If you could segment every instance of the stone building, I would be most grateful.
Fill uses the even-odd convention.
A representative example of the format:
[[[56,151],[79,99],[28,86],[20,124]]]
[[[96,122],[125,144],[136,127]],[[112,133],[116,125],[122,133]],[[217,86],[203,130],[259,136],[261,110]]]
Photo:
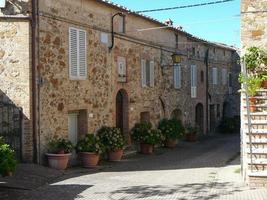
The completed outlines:
[[[242,101],[241,106],[241,152],[242,170],[243,176],[245,180],[249,185],[254,186],[267,186],[267,173],[266,169],[267,163],[267,151],[267,139],[266,135],[267,131],[266,126],[266,117],[267,117],[265,108],[266,104],[266,91],[262,90],[263,91],[258,91],[257,98],[258,105],[257,106],[257,112],[252,113],[248,114],[246,107],[245,97],[244,93],[241,97]],[[257,0],[253,1],[249,0],[242,0],[241,11],[242,20],[241,29],[242,55],[244,55],[247,48],[254,46],[267,50],[267,0]],[[250,132],[248,126],[249,122],[248,122],[250,117],[251,121]],[[251,137],[251,144],[250,145],[249,134]],[[251,145],[251,151],[249,150]]]
[[[89,132],[93,132],[103,125],[118,126],[131,146],[130,130],[136,122],[150,120],[155,127],[161,118],[178,117],[183,123],[198,126],[203,135],[215,131],[224,114],[230,116],[239,115],[239,106],[230,107],[239,103],[237,92],[238,85],[235,78],[238,69],[236,49],[222,44],[212,43],[194,36],[178,28],[174,28],[171,23],[167,25],[154,19],[138,14],[123,7],[104,0],[38,0],[12,0],[6,2],[5,7],[1,8],[0,25],[0,50],[2,57],[0,61],[0,91],[18,106],[23,108],[24,117],[23,142],[23,158],[40,162],[46,149],[47,139],[54,136],[67,137],[75,143],[81,136]],[[231,110],[236,112],[226,112]]]

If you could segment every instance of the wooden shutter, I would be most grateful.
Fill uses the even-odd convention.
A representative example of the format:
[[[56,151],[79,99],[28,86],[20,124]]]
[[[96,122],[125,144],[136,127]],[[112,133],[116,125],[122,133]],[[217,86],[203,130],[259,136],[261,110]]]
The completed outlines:
[[[70,28],[69,31],[69,72],[70,78],[76,78],[78,75],[78,30],[73,28]]]
[[[192,65],[191,68],[191,96],[192,98],[196,98],[197,96],[197,67],[194,65]]]
[[[223,85],[226,85],[227,83],[227,70],[226,69],[222,69],[222,81]]]
[[[177,89],[181,88],[181,66],[179,65],[175,65],[174,68],[174,73],[173,71],[174,75],[174,88]]]
[[[212,71],[213,83],[215,85],[219,84],[218,83],[218,73],[217,68],[214,67]]]
[[[79,71],[79,78],[82,79],[86,79],[87,73],[87,67],[86,50],[86,31],[82,30],[79,30],[79,69],[78,67]]]
[[[141,79],[142,87],[145,87],[146,85],[146,60],[142,59],[141,62]]]
[[[149,78],[150,82],[150,87],[154,87],[155,79],[154,81],[155,77],[155,72],[154,65],[154,61],[150,61],[150,80]]]

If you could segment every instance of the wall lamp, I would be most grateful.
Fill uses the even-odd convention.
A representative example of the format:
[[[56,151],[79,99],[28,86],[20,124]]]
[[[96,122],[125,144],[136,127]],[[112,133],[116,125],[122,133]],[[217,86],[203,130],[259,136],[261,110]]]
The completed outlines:
[[[113,48],[114,46],[114,18],[117,16],[125,17],[125,14],[124,14],[120,12],[117,13],[112,16],[112,19],[111,26],[112,24],[111,29],[111,41],[112,39],[111,46],[109,48],[110,52]]]

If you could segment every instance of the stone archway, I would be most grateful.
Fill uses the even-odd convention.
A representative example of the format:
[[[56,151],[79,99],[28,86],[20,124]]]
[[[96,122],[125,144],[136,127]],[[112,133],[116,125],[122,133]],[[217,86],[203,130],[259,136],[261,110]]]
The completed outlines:
[[[195,108],[195,121],[196,125],[199,129],[200,133],[203,134],[204,132],[204,113],[203,104],[199,103],[198,103]]]
[[[129,132],[129,100],[127,92],[123,89],[122,89],[120,90],[119,90],[116,96],[116,127],[120,129],[125,138],[125,139],[128,143],[129,146],[131,144]]]

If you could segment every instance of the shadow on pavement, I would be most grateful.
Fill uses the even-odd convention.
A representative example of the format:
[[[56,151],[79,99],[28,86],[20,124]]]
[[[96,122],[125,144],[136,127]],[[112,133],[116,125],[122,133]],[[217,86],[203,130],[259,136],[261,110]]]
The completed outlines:
[[[209,200],[216,199],[224,195],[230,195],[237,192],[242,192],[239,187],[234,187],[232,183],[228,182],[223,183],[198,183],[186,184],[176,185],[172,187],[163,186],[159,185],[155,186],[149,186],[145,185],[137,186],[125,187],[121,189],[112,192],[110,198],[111,199],[123,200],[138,199],[146,198],[153,199],[164,198],[168,199],[168,195],[172,199],[182,200],[186,200],[188,199],[193,200],[197,200],[202,199]],[[231,189],[226,191],[226,188],[231,188]],[[116,198],[117,194],[121,198]],[[212,187],[212,192],[211,190]]]

